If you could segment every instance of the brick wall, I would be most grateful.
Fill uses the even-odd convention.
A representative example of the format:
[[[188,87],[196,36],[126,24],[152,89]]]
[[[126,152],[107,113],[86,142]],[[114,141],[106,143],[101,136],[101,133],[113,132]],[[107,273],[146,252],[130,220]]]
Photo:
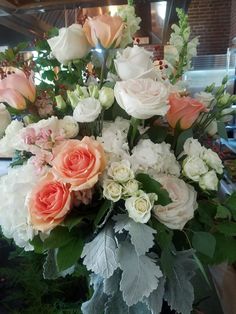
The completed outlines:
[[[192,0],[188,10],[190,26],[191,26],[193,36],[200,35],[200,45],[198,49],[198,55],[211,54],[225,54],[229,45],[229,41],[231,30],[230,31],[231,9],[231,5],[233,1],[236,10],[236,0]],[[235,22],[235,31],[236,29],[236,12],[234,16]]]
[[[231,13],[231,21],[230,38],[229,44],[231,47],[232,41],[232,40],[235,36],[236,38],[236,0],[232,0]]]

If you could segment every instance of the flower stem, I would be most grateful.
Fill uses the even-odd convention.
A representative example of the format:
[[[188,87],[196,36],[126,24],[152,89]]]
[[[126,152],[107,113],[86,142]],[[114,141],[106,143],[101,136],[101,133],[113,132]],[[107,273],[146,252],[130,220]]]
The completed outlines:
[[[99,88],[100,90],[103,84],[107,68],[106,65],[108,55],[108,51],[107,50],[103,50],[103,61],[101,69],[100,81]]]

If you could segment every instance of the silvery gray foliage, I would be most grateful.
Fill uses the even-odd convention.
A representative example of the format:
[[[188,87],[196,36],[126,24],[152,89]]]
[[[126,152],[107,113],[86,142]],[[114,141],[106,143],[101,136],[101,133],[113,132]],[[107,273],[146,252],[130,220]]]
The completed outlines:
[[[82,304],[81,309],[81,310],[83,314],[87,314],[104,313],[105,304],[108,300],[108,296],[104,293],[103,288],[103,278],[97,275],[93,274],[90,277],[90,282],[93,286],[94,293],[90,300],[87,301]]]
[[[192,309],[192,305],[194,300],[194,290],[190,280],[195,274],[196,264],[193,258],[193,250],[177,252],[174,259],[173,272],[173,278],[168,278],[166,284],[166,288],[164,298],[168,303],[170,307],[178,312],[183,314],[187,314],[191,313]]]
[[[43,265],[43,278],[46,279],[52,280],[58,278],[60,275],[57,267],[56,260],[56,253],[55,249],[49,249],[47,254],[45,262]]]
[[[119,290],[119,285],[121,278],[121,271],[120,269],[116,269],[111,277],[104,279],[104,292],[108,295],[112,295],[116,294]]]
[[[160,268],[156,264],[154,260],[149,257],[144,255],[140,256],[137,253],[133,245],[127,241],[120,243],[118,252],[119,264],[123,272],[120,284],[120,289],[122,292],[123,298],[127,305],[131,306],[143,300],[144,297],[149,297],[150,293],[158,287],[159,279],[162,275]]]
[[[147,305],[152,314],[157,314],[161,313],[164,295],[165,289],[165,285],[166,279],[164,276],[159,279],[159,283],[157,289],[152,292],[149,296],[148,298],[144,298],[143,300]]]
[[[115,240],[113,227],[111,223],[108,223],[96,236],[92,241],[88,243],[84,246],[83,251],[81,257],[84,258],[83,264],[90,270],[104,278],[109,278],[118,267],[117,250],[117,245]]]
[[[153,229],[147,225],[146,224],[138,223],[131,219],[125,214],[119,214],[115,216],[114,215],[113,220],[116,221],[114,228],[115,232],[118,233],[122,233],[124,229],[125,230],[128,231],[131,237],[131,243],[133,244],[138,255],[144,255],[154,245],[154,238],[153,233],[154,235],[157,231]]]

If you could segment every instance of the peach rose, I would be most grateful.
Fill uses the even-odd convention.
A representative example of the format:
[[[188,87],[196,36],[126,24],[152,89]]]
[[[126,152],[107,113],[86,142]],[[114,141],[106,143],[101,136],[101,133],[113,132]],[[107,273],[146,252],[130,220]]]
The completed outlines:
[[[96,183],[100,174],[102,173],[105,168],[106,163],[105,154],[102,145],[98,142],[88,137],[84,137],[81,141],[77,140],[68,140],[60,144],[53,149],[53,155],[54,157],[51,163],[53,167],[53,171],[56,177],[57,177],[64,182],[71,184],[71,190],[83,190],[92,188]]]
[[[169,97],[169,102],[170,108],[168,112],[167,113],[167,118],[168,122],[172,128],[175,128],[179,121],[181,129],[186,129],[190,128],[201,112],[205,111],[206,112],[207,110],[203,104],[196,100],[192,98],[188,97],[182,97],[177,93],[172,93]]]
[[[83,27],[87,38],[91,46],[95,47],[100,44],[103,48],[109,48],[112,46],[115,48],[119,46],[123,32],[124,27],[124,23],[121,17],[117,16],[102,15],[91,18],[88,18],[85,23]]]
[[[71,208],[71,203],[70,186],[56,180],[52,173],[48,172],[48,174],[35,186],[30,195],[28,201],[28,207],[30,215],[30,220],[32,225],[34,229],[44,232],[49,231],[59,224],[63,221],[65,216]]]

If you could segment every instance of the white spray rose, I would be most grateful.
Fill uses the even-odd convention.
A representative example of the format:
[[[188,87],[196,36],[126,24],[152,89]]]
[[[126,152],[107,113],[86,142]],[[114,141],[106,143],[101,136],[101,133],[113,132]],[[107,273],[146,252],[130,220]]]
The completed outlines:
[[[89,51],[91,47],[88,42],[84,32],[82,26],[78,24],[73,24],[67,28],[61,28],[59,31],[59,35],[52,38],[48,39],[48,43],[52,51],[52,53],[59,62],[66,65],[71,61],[77,59],[83,58]]]
[[[100,103],[97,99],[90,97],[88,98],[86,98],[80,101],[75,108],[73,114],[74,119],[78,122],[84,123],[85,122],[92,122],[97,119],[97,118],[101,112],[102,108]]]
[[[112,180],[105,180],[103,186],[103,194],[105,198],[114,202],[115,202],[119,201],[122,195],[122,185]]]
[[[202,92],[197,93],[194,95],[195,99],[196,99],[200,102],[205,105],[206,108],[209,108],[211,104],[214,99],[214,96],[210,93],[202,91]]]
[[[134,174],[131,168],[129,161],[125,160],[120,161],[122,162],[112,162],[108,170],[108,176],[110,176],[114,180],[121,183],[126,182],[129,180],[134,178]]]
[[[154,206],[153,213],[158,220],[169,228],[174,229],[182,230],[185,225],[194,215],[194,211],[197,207],[197,203],[196,201],[197,197],[197,193],[191,185],[187,184],[182,180],[178,178],[171,176],[163,176],[158,178],[154,178],[161,183],[163,187],[167,190],[172,201],[173,202],[165,206],[160,205]]]
[[[112,88],[106,87],[102,87],[102,88],[99,92],[99,100],[101,104],[104,109],[109,109],[113,104],[115,99],[114,96],[114,90]]]
[[[201,156],[203,149],[203,148],[197,139],[189,138],[185,141],[183,148],[185,154],[191,156]]]
[[[223,172],[223,166],[222,162],[217,153],[216,153],[210,149],[204,149],[203,155],[202,157],[203,159],[209,167],[215,170],[218,174],[222,174]]]
[[[167,105],[168,91],[166,87],[163,83],[154,81],[151,79],[132,79],[116,83],[114,90],[115,97],[119,105],[130,115],[135,118],[140,119],[147,119],[157,115],[163,116],[168,112],[169,106]]]
[[[208,172],[208,168],[206,164],[200,157],[194,156],[188,156],[183,162],[183,174],[188,178],[196,182],[198,182],[201,176]]]
[[[123,189],[123,194],[125,197],[130,196],[136,195],[137,191],[138,193],[139,187],[139,182],[137,180],[133,179],[130,180],[124,184]]]
[[[4,104],[0,103],[0,137],[1,139],[4,135],[5,131],[7,127],[11,122],[11,117],[9,113]]]
[[[204,190],[213,190],[217,191],[218,189],[218,185],[219,181],[216,174],[214,170],[212,170],[200,177],[199,183],[200,187]]]
[[[140,78],[150,78],[155,79],[157,76],[157,71],[151,59],[152,57],[152,53],[143,48],[144,47],[135,46],[133,47],[128,47],[121,52],[118,51],[115,59],[114,60],[116,71],[122,81],[126,80]]]
[[[147,194],[144,192],[140,190],[137,195],[129,198],[125,201],[125,206],[129,216],[131,218],[136,222],[143,223],[147,223],[151,216],[151,210],[154,204],[154,201],[157,200],[157,196],[153,194]]]
[[[71,116],[66,116],[61,120],[59,120],[60,127],[63,129],[65,136],[65,138],[70,139],[68,138],[73,138],[77,136],[79,132],[79,127],[77,121]]]

